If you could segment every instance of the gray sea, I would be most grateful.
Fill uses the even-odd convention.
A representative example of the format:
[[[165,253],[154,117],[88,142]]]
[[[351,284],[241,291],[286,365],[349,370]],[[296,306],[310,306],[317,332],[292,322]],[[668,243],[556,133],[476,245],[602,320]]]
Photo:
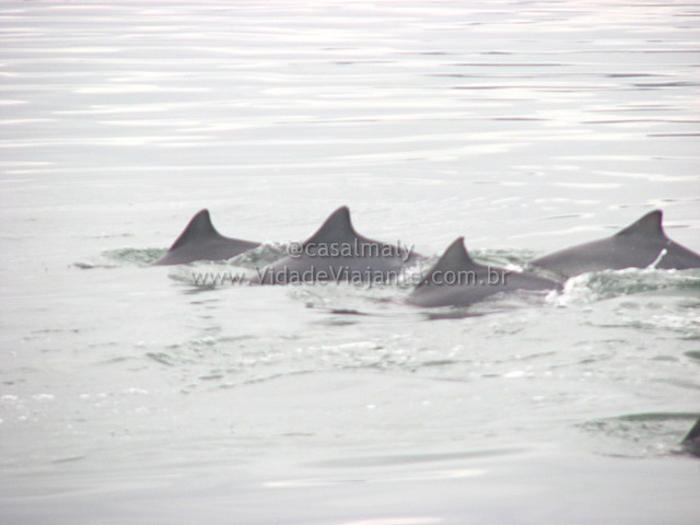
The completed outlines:
[[[0,6],[0,522],[4,524],[188,524],[201,523],[351,525],[506,524],[697,524],[700,460],[682,453],[679,444],[700,412],[700,271],[636,270],[592,273],[571,279],[561,293],[497,298],[466,309],[425,310],[404,304],[409,285],[201,286],[195,278],[205,272],[247,272],[276,258],[288,243],[307,239],[335,208],[348,204],[357,230],[367,237],[412,247],[434,260],[459,235],[480,261],[516,268],[537,255],[613,234],[652,209],[663,208],[666,231],[676,241],[700,252],[700,3],[687,1],[264,1],[45,1],[5,1]],[[264,242],[262,247],[230,261],[151,268],[196,212],[207,207],[223,235]]]

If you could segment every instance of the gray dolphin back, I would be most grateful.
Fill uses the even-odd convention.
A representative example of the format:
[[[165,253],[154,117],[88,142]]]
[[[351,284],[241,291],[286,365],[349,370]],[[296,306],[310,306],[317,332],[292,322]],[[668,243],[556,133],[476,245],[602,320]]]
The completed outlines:
[[[228,259],[255,247],[259,246],[259,243],[230,238],[221,235],[214,227],[211,221],[210,214],[207,209],[203,209],[193,216],[188,224],[163,257],[153,264],[158,265],[164,265],[183,264],[199,260],[223,260]]]
[[[558,282],[528,274],[509,271],[496,267],[482,265],[474,262],[465,249],[463,236],[452,242],[438,261],[407,298],[408,303],[423,307],[458,306],[465,306],[475,303],[495,294],[519,290],[544,290],[561,288]]]
[[[614,270],[628,268],[688,269],[700,267],[700,255],[677,243],[668,238],[663,230],[661,210],[654,210],[620,231],[613,236],[564,249],[533,260],[530,264],[535,267],[550,271],[565,277],[570,277],[584,273],[609,269]]]
[[[320,281],[353,282],[388,282],[396,279],[406,263],[410,263],[420,256],[406,251],[399,246],[390,245],[361,236],[355,230],[352,224],[348,207],[342,206],[334,211],[314,234],[300,245],[293,245],[294,253],[258,271],[258,276],[252,281],[262,284],[275,284],[306,283]]]

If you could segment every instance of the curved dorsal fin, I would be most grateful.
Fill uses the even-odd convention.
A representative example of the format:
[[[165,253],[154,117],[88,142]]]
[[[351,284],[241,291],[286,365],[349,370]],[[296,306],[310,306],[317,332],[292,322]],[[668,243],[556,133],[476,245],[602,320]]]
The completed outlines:
[[[470,257],[464,245],[464,237],[459,237],[449,245],[449,246],[432,269],[430,273],[438,271],[463,270],[467,270],[476,269],[478,266]]]
[[[635,222],[618,232],[615,236],[636,235],[642,235],[648,237],[665,237],[662,225],[662,210],[655,210],[646,214]]]
[[[211,238],[220,238],[221,236],[212,225],[208,209],[203,209],[193,216],[193,217],[183,231],[170,248],[172,250],[195,240],[199,240]]]
[[[359,237],[353,228],[350,217],[350,212],[348,206],[342,206],[333,212],[316,232],[305,242],[310,243],[335,242]]]

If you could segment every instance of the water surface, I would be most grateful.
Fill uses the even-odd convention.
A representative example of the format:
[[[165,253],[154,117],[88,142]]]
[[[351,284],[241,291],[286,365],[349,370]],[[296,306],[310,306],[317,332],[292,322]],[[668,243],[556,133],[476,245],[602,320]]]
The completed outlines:
[[[190,523],[194,522],[339,524],[526,523],[696,523],[698,460],[679,453],[679,442],[700,411],[700,274],[629,269],[582,276],[548,297],[510,297],[460,311],[426,312],[403,303],[408,287],[295,286],[289,287],[195,286],[193,272],[248,271],[288,242],[306,239],[339,205],[349,205],[358,232],[435,257],[458,235],[481,261],[518,265],[539,254],[608,235],[660,206],[669,236],[699,252],[700,12],[694,3],[538,2],[153,2],[47,3],[5,2],[0,7],[0,345],[0,514],[4,523]],[[207,206],[222,234],[266,242],[256,253],[227,262],[149,268],[195,212]]]

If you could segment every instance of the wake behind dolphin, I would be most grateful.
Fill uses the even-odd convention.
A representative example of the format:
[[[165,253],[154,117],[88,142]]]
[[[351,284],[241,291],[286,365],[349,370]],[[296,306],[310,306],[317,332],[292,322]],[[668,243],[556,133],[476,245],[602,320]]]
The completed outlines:
[[[225,260],[258,246],[259,243],[224,237],[212,225],[209,210],[203,209],[193,216],[188,224],[163,257],[154,263],[154,265],[165,265],[184,264],[199,260]]]
[[[638,268],[679,269],[700,268],[700,255],[671,240],[665,234],[662,224],[662,210],[655,210],[648,213],[632,224],[610,237],[582,244],[558,251],[530,261],[532,267],[547,270],[565,277],[570,277],[589,272],[609,269]]]
[[[258,271],[258,275],[252,279],[253,283],[272,284],[309,283],[319,281],[329,281],[359,283],[375,282],[380,283],[395,281],[406,266],[422,258],[410,248],[399,244],[391,245],[359,235],[353,228],[348,207],[342,206],[333,212],[313,235],[301,244],[291,244],[288,256]]]

